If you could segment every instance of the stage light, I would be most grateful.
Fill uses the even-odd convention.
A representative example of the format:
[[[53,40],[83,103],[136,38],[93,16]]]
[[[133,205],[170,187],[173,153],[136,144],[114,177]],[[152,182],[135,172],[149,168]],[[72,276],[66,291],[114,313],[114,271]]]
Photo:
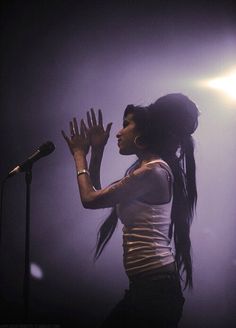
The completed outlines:
[[[233,71],[224,76],[216,77],[203,82],[204,86],[214,89],[219,90],[223,92],[229,96],[234,100],[236,100],[236,70]]]
[[[43,277],[43,272],[41,268],[38,264],[34,263],[32,263],[31,262],[30,267],[31,276],[36,279],[41,280]]]

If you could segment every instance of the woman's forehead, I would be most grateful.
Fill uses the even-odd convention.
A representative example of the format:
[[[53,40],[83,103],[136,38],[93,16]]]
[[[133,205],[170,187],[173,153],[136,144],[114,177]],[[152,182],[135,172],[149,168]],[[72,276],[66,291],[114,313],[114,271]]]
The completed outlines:
[[[133,114],[132,113],[128,113],[124,118],[124,121],[130,121],[128,122],[133,121]]]

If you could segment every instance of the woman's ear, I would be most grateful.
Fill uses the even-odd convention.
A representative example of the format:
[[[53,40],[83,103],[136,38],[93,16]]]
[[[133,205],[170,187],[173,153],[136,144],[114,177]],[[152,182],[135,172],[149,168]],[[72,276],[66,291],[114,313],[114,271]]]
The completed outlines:
[[[143,137],[141,136],[136,136],[134,139],[134,143],[137,148],[140,149],[146,149],[147,147],[147,146]]]

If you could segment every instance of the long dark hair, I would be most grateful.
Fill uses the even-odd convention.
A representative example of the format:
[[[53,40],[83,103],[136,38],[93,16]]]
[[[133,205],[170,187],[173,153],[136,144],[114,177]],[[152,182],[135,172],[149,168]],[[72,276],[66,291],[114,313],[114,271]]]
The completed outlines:
[[[196,169],[194,155],[194,142],[191,134],[196,130],[198,123],[198,118],[199,112],[195,104],[187,97],[178,93],[174,93],[162,97],[147,107],[128,105],[125,110],[124,117],[126,117],[129,113],[133,114],[133,119],[141,136],[139,140],[148,147],[150,151],[158,154],[161,158],[167,162],[171,169],[174,177],[173,190],[173,201],[171,217],[171,224],[169,232],[169,238],[174,238],[175,250],[175,257],[178,270],[181,276],[185,272],[185,287],[192,287],[192,266],[191,251],[190,228],[193,218],[197,200],[196,176],[195,175]],[[110,239],[117,225],[118,217],[114,207],[111,213],[101,226],[98,233],[95,260],[100,256],[104,248]]]

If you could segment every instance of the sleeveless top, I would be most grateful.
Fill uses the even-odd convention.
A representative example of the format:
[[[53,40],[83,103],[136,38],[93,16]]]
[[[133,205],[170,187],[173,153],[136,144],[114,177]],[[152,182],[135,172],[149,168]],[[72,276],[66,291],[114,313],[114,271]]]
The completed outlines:
[[[172,194],[173,176],[170,168],[167,163],[162,160],[155,160],[148,163],[147,164],[157,163],[164,164],[160,166],[167,171],[171,194],[171,198],[168,203],[160,204],[148,204],[142,201],[135,199],[126,203],[124,201],[117,206],[118,217],[124,225],[123,228],[123,260],[125,269],[128,276],[133,276],[142,273],[147,273],[161,267],[174,262],[175,260],[174,255],[172,252],[168,235],[171,222],[171,212],[173,196]]]

